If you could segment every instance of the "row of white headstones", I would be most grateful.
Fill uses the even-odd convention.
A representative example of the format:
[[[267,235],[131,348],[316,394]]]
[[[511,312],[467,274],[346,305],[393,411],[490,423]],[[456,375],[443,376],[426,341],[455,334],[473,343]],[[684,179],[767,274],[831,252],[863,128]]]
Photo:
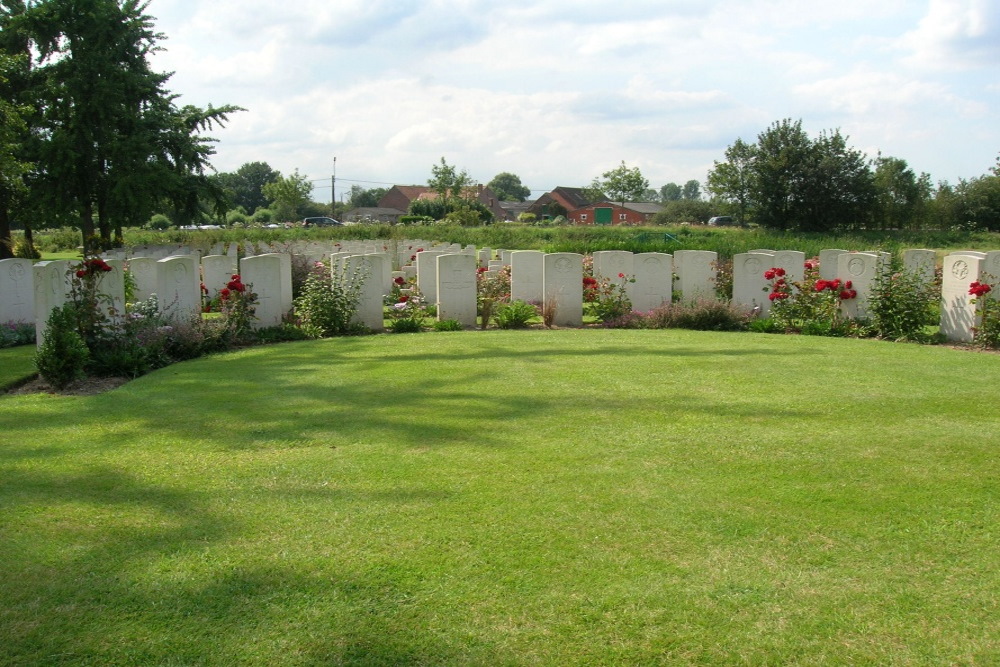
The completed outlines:
[[[576,253],[546,253],[530,250],[491,250],[414,240],[399,242],[346,242],[333,248],[311,247],[313,260],[325,259],[346,280],[362,280],[356,320],[376,331],[383,329],[384,299],[397,277],[417,284],[425,303],[437,305],[438,320],[456,320],[464,326],[475,326],[477,314],[477,269],[486,268],[488,277],[509,266],[511,274],[511,299],[541,304],[554,310],[554,326],[582,326],[584,256]],[[201,310],[201,284],[213,295],[237,273],[257,293],[256,327],[275,326],[292,307],[291,254],[269,253],[240,258],[234,253],[204,256],[194,252],[185,255],[106,260],[113,270],[100,276],[100,288],[120,314],[124,312],[124,269],[126,265],[135,283],[135,300],[144,300],[156,293],[160,308],[169,318],[190,318]],[[635,311],[645,312],[677,300],[715,299],[716,252],[678,250],[674,254],[603,251],[593,253],[593,274],[598,278],[623,285]],[[36,318],[36,313],[48,313],[68,299],[73,262],[65,261],[31,262],[25,259],[0,260],[0,323],[13,321],[34,322],[40,342],[48,316]],[[951,341],[971,341],[977,313],[968,289],[972,281],[995,282],[1000,275],[1000,252],[961,251],[950,254],[943,259],[941,331]],[[803,280],[806,258],[803,252],[758,250],[733,256],[733,303],[765,313],[770,309],[768,268],[782,268],[789,282]],[[846,317],[865,317],[872,284],[891,259],[888,253],[833,250],[819,253],[820,278],[850,280],[858,297],[841,302]],[[908,250],[903,253],[904,268],[927,281],[933,281],[936,257],[933,250]]]

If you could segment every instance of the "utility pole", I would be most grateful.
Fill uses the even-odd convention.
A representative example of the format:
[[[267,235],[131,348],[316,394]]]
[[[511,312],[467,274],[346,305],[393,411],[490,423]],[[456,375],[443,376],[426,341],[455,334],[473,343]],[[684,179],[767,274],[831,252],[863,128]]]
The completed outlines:
[[[336,156],[334,156],[333,161],[333,171],[331,179],[331,217],[336,217],[336,191],[335,187],[336,179]]]

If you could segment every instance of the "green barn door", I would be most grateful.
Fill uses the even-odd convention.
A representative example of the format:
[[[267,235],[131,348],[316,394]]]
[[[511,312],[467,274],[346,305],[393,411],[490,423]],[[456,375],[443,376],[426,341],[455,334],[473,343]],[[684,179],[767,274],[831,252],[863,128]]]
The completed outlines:
[[[595,223],[598,225],[608,225],[612,224],[612,220],[613,208],[595,208]]]

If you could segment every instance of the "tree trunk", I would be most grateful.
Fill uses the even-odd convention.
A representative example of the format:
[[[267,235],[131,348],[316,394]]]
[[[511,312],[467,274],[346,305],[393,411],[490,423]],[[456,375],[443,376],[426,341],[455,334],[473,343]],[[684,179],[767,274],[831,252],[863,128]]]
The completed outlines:
[[[93,220],[93,204],[88,200],[83,205],[80,222],[81,230],[83,241],[83,252],[85,256],[97,250],[91,247],[95,230]]]
[[[13,258],[13,244],[11,231],[10,227],[9,212],[6,202],[0,202],[0,259],[6,259]]]

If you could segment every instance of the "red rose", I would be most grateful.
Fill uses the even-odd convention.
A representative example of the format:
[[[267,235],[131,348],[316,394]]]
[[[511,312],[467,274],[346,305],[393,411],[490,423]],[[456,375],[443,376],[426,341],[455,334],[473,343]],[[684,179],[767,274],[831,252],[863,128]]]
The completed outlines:
[[[771,292],[768,296],[769,300],[772,301],[776,300],[778,297],[778,293]]]
[[[407,295],[401,295],[399,299],[399,303],[405,303],[409,300],[409,296]]]
[[[766,271],[765,271],[763,275],[765,279],[769,280],[773,279],[776,275],[776,272],[773,268]]]
[[[77,270],[75,275],[79,278],[83,278],[87,275],[87,271],[83,270]]]
[[[784,269],[779,267],[779,268],[774,269],[776,275],[780,277],[784,276],[786,275],[786,271]]]
[[[852,281],[848,280],[845,282],[845,286],[847,289],[851,289],[852,287]]]
[[[397,285],[402,285],[406,282],[404,278],[402,277],[396,277],[393,282]]]
[[[619,278],[625,278],[625,274],[620,272],[618,275]]]
[[[807,262],[804,263],[804,269],[809,270],[813,268],[813,267],[812,263],[807,261]]]
[[[229,289],[228,288],[224,288],[219,291],[219,295],[222,300],[224,300],[228,299],[231,293]]]

